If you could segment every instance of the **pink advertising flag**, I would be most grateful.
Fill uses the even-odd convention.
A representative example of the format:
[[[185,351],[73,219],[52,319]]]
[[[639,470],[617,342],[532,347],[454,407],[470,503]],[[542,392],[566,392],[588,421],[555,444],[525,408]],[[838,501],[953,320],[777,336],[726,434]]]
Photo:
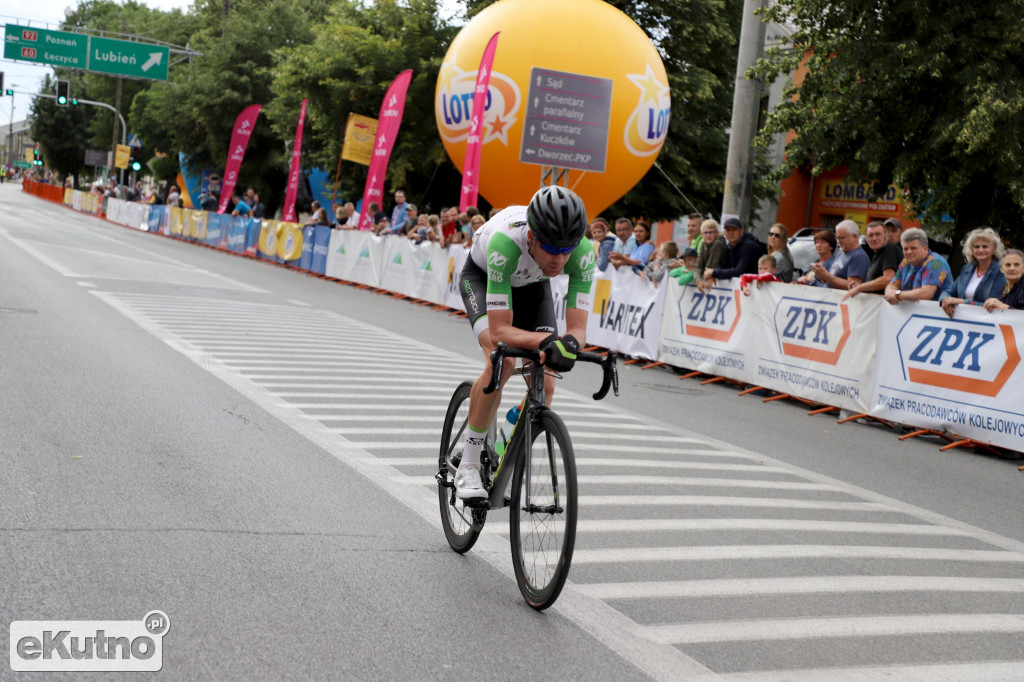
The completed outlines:
[[[486,104],[490,78],[498,39],[500,32],[493,34],[486,47],[478,71],[475,85],[470,129],[467,137],[466,152],[463,169],[460,203],[460,212],[464,212],[467,207],[476,205],[478,200],[479,172],[483,132],[482,127]]]
[[[296,222],[295,204],[300,173],[300,164],[303,129],[307,105],[307,99],[303,99],[301,106],[291,160],[289,178],[284,202],[282,219],[286,222]]]
[[[227,209],[238,178],[240,167],[254,126],[262,106],[261,104],[253,104],[243,110],[236,119],[233,130],[223,181],[218,213],[223,214]]]
[[[370,202],[375,202],[383,208],[383,190],[388,163],[402,119],[406,95],[412,76],[412,69],[401,72],[387,89],[380,111],[374,146],[363,197],[359,226],[359,230],[370,230],[373,224],[373,214],[369,209]]]

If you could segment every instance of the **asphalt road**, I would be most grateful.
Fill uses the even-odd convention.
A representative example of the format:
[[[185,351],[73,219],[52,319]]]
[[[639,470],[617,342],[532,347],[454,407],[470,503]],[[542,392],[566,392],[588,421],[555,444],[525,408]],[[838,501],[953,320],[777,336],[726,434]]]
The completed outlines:
[[[453,386],[476,371],[479,355],[465,320],[384,296],[105,222],[22,194],[8,183],[0,192],[0,621],[135,620],[157,608],[170,617],[159,677],[170,679],[1024,679],[1024,532],[1018,463],[969,451],[943,451],[927,440],[900,441],[886,428],[846,424],[783,401],[767,403],[725,384],[702,385],[663,368],[623,368],[621,398],[592,402],[598,372],[582,367],[560,385],[555,403],[572,430],[580,466],[580,531],[569,585],[556,607],[541,615],[524,606],[511,574],[505,513],[493,513],[479,545],[465,557],[450,552],[442,536],[432,478],[440,419]],[[10,671],[10,641],[3,637],[0,679],[55,676]]]

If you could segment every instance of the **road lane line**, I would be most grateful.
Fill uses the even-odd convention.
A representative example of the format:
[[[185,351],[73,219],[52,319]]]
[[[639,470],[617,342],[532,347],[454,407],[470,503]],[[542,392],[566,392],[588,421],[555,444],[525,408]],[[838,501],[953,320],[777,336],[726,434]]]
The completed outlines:
[[[735,545],[729,546],[669,547],[575,550],[572,564],[652,562],[793,559],[881,559],[923,561],[950,561],[1006,563],[1024,563],[1024,554],[1003,550],[977,550],[891,546],[793,545]]]

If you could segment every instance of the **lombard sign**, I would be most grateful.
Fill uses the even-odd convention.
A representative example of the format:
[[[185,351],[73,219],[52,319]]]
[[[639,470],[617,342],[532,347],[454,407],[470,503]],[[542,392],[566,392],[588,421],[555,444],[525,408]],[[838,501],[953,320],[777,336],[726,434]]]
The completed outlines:
[[[990,322],[951,320],[945,316],[913,315],[901,326],[896,339],[904,378],[914,383],[981,396],[996,397],[1002,391],[1010,377],[1020,364],[1021,356],[1013,329],[1010,325]]]

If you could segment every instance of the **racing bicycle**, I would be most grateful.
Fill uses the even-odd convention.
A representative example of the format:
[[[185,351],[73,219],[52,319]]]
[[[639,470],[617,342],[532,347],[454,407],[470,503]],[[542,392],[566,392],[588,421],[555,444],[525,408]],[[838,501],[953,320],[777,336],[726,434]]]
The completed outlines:
[[[572,444],[565,424],[557,414],[545,405],[544,367],[540,364],[540,351],[514,348],[499,343],[491,355],[492,381],[483,391],[490,395],[500,386],[500,374],[505,358],[523,358],[524,366],[514,371],[527,377],[527,390],[519,415],[503,453],[493,445],[498,432],[493,425],[481,454],[482,481],[489,494],[485,499],[463,501],[457,498],[454,480],[461,457],[468,417],[471,382],[464,382],[457,387],[448,406],[442,432],[437,480],[442,523],[447,541],[454,551],[463,554],[472,548],[483,528],[489,510],[510,507],[510,542],[515,575],[522,595],[532,608],[543,611],[557,600],[567,578],[574,547],[577,513],[576,469]],[[610,387],[618,397],[618,380],[615,351],[605,354],[579,352],[576,360],[602,365],[603,377],[601,388],[592,396],[596,401],[604,398]]]

